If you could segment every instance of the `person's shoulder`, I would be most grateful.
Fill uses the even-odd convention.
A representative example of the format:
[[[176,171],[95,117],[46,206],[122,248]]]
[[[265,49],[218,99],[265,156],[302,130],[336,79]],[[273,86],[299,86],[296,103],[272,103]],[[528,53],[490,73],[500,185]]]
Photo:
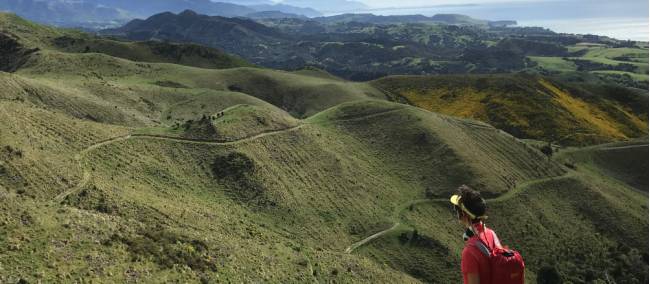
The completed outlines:
[[[496,232],[491,229],[487,227],[485,227],[485,232],[487,236],[497,247],[501,247],[502,246]]]
[[[485,236],[492,238],[492,237],[496,237],[497,235],[495,231],[490,228],[486,226],[484,229],[484,232],[482,232],[486,235]]]
[[[477,237],[475,236],[466,240],[465,245],[462,252],[464,254],[462,255],[469,254],[473,254],[477,252],[479,252],[479,250],[476,246],[476,242],[479,241]]]

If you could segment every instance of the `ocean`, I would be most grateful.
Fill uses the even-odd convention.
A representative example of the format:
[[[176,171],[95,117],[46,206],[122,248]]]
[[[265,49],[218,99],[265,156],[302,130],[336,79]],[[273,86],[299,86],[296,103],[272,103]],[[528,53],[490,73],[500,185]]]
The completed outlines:
[[[481,19],[490,20],[516,20],[520,26],[541,26],[557,32],[568,33],[602,35],[624,40],[648,41],[649,24],[648,19],[648,1],[624,0],[614,1],[592,0],[560,0],[556,1],[509,2],[477,4],[401,8],[391,8],[373,9],[366,12],[382,15],[420,14],[429,16],[442,13],[451,13],[462,14]]]

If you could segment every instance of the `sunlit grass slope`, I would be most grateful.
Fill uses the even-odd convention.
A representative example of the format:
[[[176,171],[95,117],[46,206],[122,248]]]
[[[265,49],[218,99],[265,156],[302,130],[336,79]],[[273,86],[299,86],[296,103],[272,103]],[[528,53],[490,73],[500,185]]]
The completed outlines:
[[[118,105],[122,100],[120,94],[135,94],[148,100],[155,96],[168,97],[167,93],[192,93],[214,91],[244,93],[272,104],[290,113],[296,117],[303,117],[343,102],[371,98],[384,98],[384,94],[364,83],[357,83],[298,74],[289,72],[252,68],[237,68],[220,70],[195,68],[169,64],[151,63],[138,63],[101,54],[73,54],[47,50],[35,53],[16,74],[39,78],[53,86],[63,81],[67,82],[66,86]],[[132,108],[132,104],[126,104],[125,108]]]
[[[519,138],[530,138],[565,144],[591,144],[600,142],[615,141],[644,136],[648,134],[647,107],[647,94],[623,88],[587,85],[563,84],[541,77],[528,75],[460,75],[458,76],[399,76],[389,77],[375,81],[375,85],[393,94],[396,100],[401,100],[425,109],[455,116],[481,120],[510,133]]]
[[[557,159],[567,165],[589,171],[597,175],[609,177],[622,183],[644,192],[648,192],[648,142],[647,137],[645,139],[605,144],[583,148],[571,148],[560,152]]]
[[[344,254],[345,247],[392,222],[391,213],[404,203],[429,196],[448,195],[458,183],[464,181],[494,192],[508,190],[508,183],[539,176],[553,176],[561,173],[557,166],[540,158],[540,154],[493,128],[438,115],[402,105],[373,101],[344,105],[320,115],[318,121],[305,121],[304,127],[232,143],[188,141],[174,138],[136,136],[103,144],[84,154],[77,163],[73,158],[60,161],[62,166],[49,171],[19,167],[25,158],[38,155],[46,162],[55,158],[47,149],[14,147],[24,153],[22,157],[7,160],[7,166],[26,176],[33,175],[42,179],[49,173],[66,174],[69,185],[34,182],[27,191],[16,190],[10,179],[3,179],[7,203],[25,205],[19,216],[9,216],[7,231],[14,249],[6,253],[17,264],[34,262],[44,270],[41,279],[56,279],[57,275],[108,277],[117,280],[137,279],[147,271],[156,279],[213,279],[250,280],[267,278],[276,280],[307,281],[313,277],[322,281],[352,279],[374,281],[412,281],[403,274],[382,267],[368,259]],[[55,213],[34,209],[43,204],[58,207],[51,199],[69,190],[63,201],[64,206]],[[236,152],[253,163],[250,168],[235,167],[227,157]],[[213,168],[218,161],[225,162],[230,175],[220,178]],[[80,268],[88,253],[97,257],[96,263]],[[494,151],[493,161],[482,161],[480,152]],[[37,136],[44,144],[56,134],[45,132]],[[20,266],[10,266],[11,274],[24,275]],[[3,136],[3,144],[18,138]],[[86,172],[87,182],[76,188]],[[17,111],[8,117],[20,117],[24,111]],[[476,127],[484,128],[478,136],[473,133]],[[17,109],[12,104],[2,103],[9,109]],[[369,112],[355,115],[358,108]],[[518,169],[512,172],[504,171],[508,167]],[[70,261],[60,262],[65,254]],[[36,250],[36,256],[26,252]],[[73,234],[81,237],[70,240]],[[185,268],[188,274],[179,274]],[[34,127],[26,123],[23,128]],[[29,241],[16,236],[26,236]]]
[[[644,283],[648,280],[647,257],[647,195],[622,185],[616,180],[579,166],[577,170],[560,177],[540,179],[520,184],[517,190],[498,198],[488,201],[488,225],[496,231],[503,243],[520,251],[526,262],[526,279],[531,283],[553,279],[576,283],[590,282],[607,279],[627,283]],[[399,216],[400,228],[359,249],[358,253],[388,264],[393,268],[410,274],[425,281],[446,283],[461,281],[459,274],[449,273],[450,267],[457,268],[463,244],[459,227],[446,200],[442,200],[414,203]],[[642,173],[643,169],[631,169],[635,172]]]

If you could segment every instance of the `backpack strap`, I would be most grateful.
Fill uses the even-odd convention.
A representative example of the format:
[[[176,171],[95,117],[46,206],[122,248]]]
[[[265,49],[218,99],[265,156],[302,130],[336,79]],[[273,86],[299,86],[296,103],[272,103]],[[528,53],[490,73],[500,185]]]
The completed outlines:
[[[473,243],[474,243],[474,246],[478,248],[485,256],[490,257],[492,249],[490,247],[486,242],[481,239],[480,234],[475,235],[476,238]],[[501,246],[496,244],[500,243],[499,242],[495,233],[491,230],[490,230],[495,246],[495,248]],[[484,235],[488,232],[484,231],[483,232]]]
[[[501,248],[503,247],[498,237],[494,231],[492,231],[493,239],[495,247],[496,248]]]
[[[474,246],[478,248],[486,257],[490,257],[491,253],[490,250],[484,243],[481,239],[477,237],[474,242]]]

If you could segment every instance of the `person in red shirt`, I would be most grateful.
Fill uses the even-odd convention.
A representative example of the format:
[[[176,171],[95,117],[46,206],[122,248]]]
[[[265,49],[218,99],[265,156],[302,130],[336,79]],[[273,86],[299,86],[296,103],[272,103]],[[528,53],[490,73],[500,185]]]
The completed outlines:
[[[487,228],[484,221],[488,217],[485,215],[487,207],[485,201],[478,192],[467,186],[464,185],[458,188],[458,194],[452,196],[450,200],[453,205],[459,221],[463,225],[467,228],[464,235],[465,245],[461,257],[461,270],[465,284],[490,284],[490,263],[489,258],[480,250],[485,248],[476,245],[476,240],[480,239],[489,249],[502,247],[496,234],[491,229]]]

